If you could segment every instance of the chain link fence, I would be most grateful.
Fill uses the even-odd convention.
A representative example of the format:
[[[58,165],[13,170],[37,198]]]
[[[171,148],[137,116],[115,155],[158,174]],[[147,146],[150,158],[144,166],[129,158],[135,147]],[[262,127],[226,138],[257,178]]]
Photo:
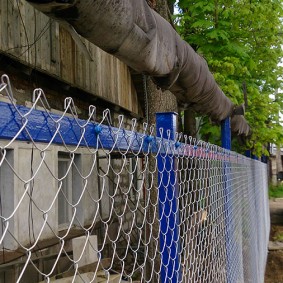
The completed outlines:
[[[213,145],[175,133],[175,117],[173,113],[159,114],[157,121],[157,136],[154,135],[154,128],[144,125],[137,131],[137,123],[134,119],[129,125],[124,126],[124,117],[120,115],[117,127],[111,126],[110,110],[104,110],[101,121],[95,121],[96,109],[92,105],[89,109],[89,117],[85,120],[78,119],[72,99],[65,99],[65,112],[58,114],[52,113],[42,90],[37,88],[33,94],[33,102],[31,108],[15,105],[9,78],[4,75],[1,79],[0,92],[8,102],[0,102],[0,255],[0,282],[6,283],[21,282],[25,283],[50,282],[197,282],[263,283],[269,232],[269,216],[267,186],[267,169],[265,164]]]

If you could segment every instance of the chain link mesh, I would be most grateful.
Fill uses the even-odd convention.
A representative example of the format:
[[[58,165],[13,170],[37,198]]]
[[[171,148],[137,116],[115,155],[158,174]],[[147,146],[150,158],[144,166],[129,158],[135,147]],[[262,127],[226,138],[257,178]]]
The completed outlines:
[[[109,110],[105,110],[100,122],[95,121],[95,107],[91,106],[88,120],[79,120],[71,98],[65,100],[65,112],[60,115],[51,113],[42,89],[34,90],[32,109],[14,105],[12,89],[8,77],[4,75],[0,86],[1,93],[10,99],[10,103],[0,102],[0,221],[0,245],[1,249],[0,282],[189,282],[263,282],[267,251],[269,228],[266,164],[245,157],[210,144],[177,134],[173,140],[153,136],[154,128],[145,126],[138,133],[135,119],[126,128],[123,116],[119,116],[118,127],[112,127]],[[171,135],[160,128],[160,133],[167,138]]]

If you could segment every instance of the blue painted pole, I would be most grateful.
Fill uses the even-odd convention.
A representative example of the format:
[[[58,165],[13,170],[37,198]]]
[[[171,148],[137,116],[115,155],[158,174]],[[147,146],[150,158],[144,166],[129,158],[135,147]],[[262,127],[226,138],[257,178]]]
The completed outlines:
[[[252,159],[257,160],[259,160],[259,157],[253,154],[252,155]]]
[[[172,155],[159,154],[157,158],[158,166],[159,208],[160,226],[160,241],[161,263],[161,283],[174,283],[181,282],[180,274],[179,241],[179,223],[178,190],[176,183],[175,168],[176,164]],[[171,112],[167,113],[156,113],[156,120],[157,136],[162,138],[159,129],[163,128],[163,138],[168,139],[167,130],[170,130],[170,134],[169,139],[173,140],[177,129],[177,114]]]
[[[251,158],[252,154],[251,156],[251,150],[246,150],[245,152],[245,156]]]
[[[230,169],[230,165],[228,161],[224,161],[224,191],[225,201],[224,205],[225,211],[225,224],[226,228],[225,232],[226,250],[226,257],[227,261],[226,270],[226,277],[227,283],[232,283],[232,274],[231,265],[233,257],[232,252],[232,245],[233,243],[231,227],[232,223],[231,208],[231,180],[229,179]],[[231,150],[231,123],[230,116],[221,122],[221,144],[224,149]]]
[[[248,157],[254,160],[259,160],[261,159],[257,156],[253,154],[252,154],[251,150],[246,150],[245,153],[246,157]]]
[[[264,155],[259,158],[259,157],[253,154],[252,154],[251,150],[246,150],[245,152],[245,156],[255,160],[261,160],[261,162],[267,163],[267,157],[265,156]]]
[[[231,124],[230,117],[227,118],[221,122],[221,143],[222,147],[226,149],[231,150]]]
[[[268,157],[266,155],[262,155],[261,158],[261,162],[266,163],[268,163]]]

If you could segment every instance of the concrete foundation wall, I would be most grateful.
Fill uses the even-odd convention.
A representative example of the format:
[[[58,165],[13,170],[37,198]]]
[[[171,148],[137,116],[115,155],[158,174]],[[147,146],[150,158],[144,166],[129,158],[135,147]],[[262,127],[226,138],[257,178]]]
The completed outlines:
[[[68,157],[69,155],[65,147],[54,145],[50,146],[43,153],[40,149],[44,148],[46,144],[39,144],[39,149],[34,148],[31,144],[22,142],[14,142],[10,149],[6,157],[13,169],[13,171],[4,161],[0,171],[1,195],[3,204],[2,207],[2,214],[7,218],[8,230],[1,247],[10,250],[15,250],[21,246],[27,247],[34,243],[38,238],[42,241],[56,237],[60,230],[69,228],[67,225],[63,226],[58,224],[58,216],[60,209],[58,202],[58,192],[59,188],[58,175],[58,156],[63,153]],[[86,149],[81,148],[76,151],[74,162],[78,169],[72,168],[72,197],[69,201],[76,206],[76,216],[72,224],[73,227],[91,225],[100,220],[99,216],[102,212],[103,219],[109,217],[111,202],[109,195],[112,185],[107,176],[103,177],[104,173],[100,171],[100,177],[98,178],[96,157]],[[108,164],[107,159],[104,159],[98,164],[103,170],[107,170]],[[4,231],[6,226],[1,225],[1,235]]]

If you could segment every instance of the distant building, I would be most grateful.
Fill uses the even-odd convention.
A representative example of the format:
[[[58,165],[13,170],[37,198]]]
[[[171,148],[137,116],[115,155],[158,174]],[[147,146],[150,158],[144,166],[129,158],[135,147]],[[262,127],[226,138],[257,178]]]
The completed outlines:
[[[283,181],[283,148],[280,148],[280,151],[275,144],[271,144],[270,147],[270,179],[272,184],[276,184],[281,181]]]

